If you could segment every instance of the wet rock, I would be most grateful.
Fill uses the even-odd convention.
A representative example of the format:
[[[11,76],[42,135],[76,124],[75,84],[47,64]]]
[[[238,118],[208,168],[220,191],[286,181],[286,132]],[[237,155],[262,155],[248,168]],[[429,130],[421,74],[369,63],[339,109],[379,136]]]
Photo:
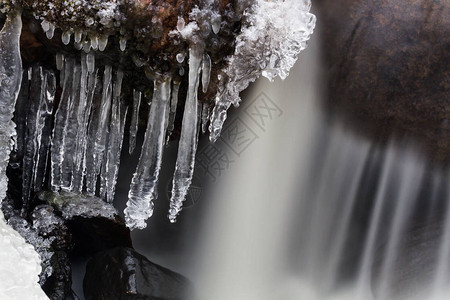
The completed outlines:
[[[320,6],[318,19],[322,21],[323,37],[323,47],[329,74],[329,104],[331,109],[341,111],[363,133],[384,141],[394,132],[405,133],[418,139],[434,159],[450,162],[450,80],[449,72],[450,50],[450,2],[431,0],[379,0],[375,1],[363,0],[323,0],[317,2]]]
[[[57,193],[49,192],[40,192],[38,196],[43,201],[53,206],[62,216],[65,220],[68,228],[72,235],[72,240],[74,244],[74,248],[71,256],[88,255],[114,247],[132,247],[131,237],[129,229],[125,225],[124,220],[119,216],[115,208],[98,197],[64,192]]]
[[[85,297],[88,300],[93,299],[97,300],[108,299],[158,299],[162,300],[177,299],[188,299],[188,295],[191,289],[191,283],[183,276],[151,262],[146,258],[132,249],[128,248],[115,248],[113,249],[99,253],[92,258],[88,263],[83,285]]]

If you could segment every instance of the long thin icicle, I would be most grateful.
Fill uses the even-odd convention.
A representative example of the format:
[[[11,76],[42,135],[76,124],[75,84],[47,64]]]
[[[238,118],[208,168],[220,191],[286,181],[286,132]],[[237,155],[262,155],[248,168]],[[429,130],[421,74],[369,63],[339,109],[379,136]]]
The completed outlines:
[[[44,70],[44,80],[42,88],[43,95],[39,110],[42,122],[39,123],[38,131],[38,135],[40,135],[40,143],[37,155],[35,172],[33,179],[34,191],[40,191],[44,183],[48,160],[49,159],[52,128],[52,116],[54,105],[56,90],[56,75],[51,71]]]
[[[40,104],[44,95],[43,94],[44,76],[42,67],[38,66],[32,67],[32,75],[30,85],[30,99],[29,97],[30,107],[27,116],[25,135],[22,181],[22,200],[24,205],[24,209],[28,209],[28,204],[32,187],[33,176],[36,163],[36,153],[39,148],[40,138],[38,132],[38,128],[41,121],[39,114]]]
[[[22,190],[22,197],[24,205],[23,209],[26,210],[28,207],[31,190],[38,191],[42,188],[46,172],[48,152],[50,146],[51,126],[51,118],[53,110],[53,105],[56,89],[56,82],[55,75],[51,72],[45,70],[41,67],[35,66],[32,70],[32,78],[30,88],[30,106],[27,118],[27,123],[25,137],[25,150],[23,159]]]
[[[12,120],[16,102],[20,89],[22,78],[22,63],[20,53],[20,37],[22,26],[21,14],[18,12],[10,12],[7,17],[4,27],[0,32],[0,146],[0,203],[6,195],[7,183],[6,170],[12,145],[11,137],[15,135],[14,124]]]
[[[64,136],[65,134],[63,145],[63,159],[61,171],[61,188],[69,192],[72,188],[72,177],[74,173],[76,157],[76,150],[78,130],[79,107],[85,104],[80,102],[81,76],[81,66],[77,63],[75,63],[72,71],[73,73],[73,80],[70,98],[70,102]]]
[[[23,71],[22,82],[19,95],[16,104],[14,115],[14,121],[16,124],[16,134],[17,132],[15,147],[14,145],[16,154],[19,158],[23,157],[24,151],[25,135],[27,123],[26,125],[26,119],[27,113],[29,109],[29,89],[28,70]]]
[[[86,148],[88,123],[92,105],[93,97],[93,91],[95,88],[97,81],[97,72],[92,73],[88,70],[90,69],[88,59],[89,54],[87,55],[83,53],[81,61],[81,75],[80,88],[78,112],[77,113],[76,118],[78,130],[77,129],[76,146],[75,157],[73,173],[71,185],[71,191],[80,193],[82,191],[83,183],[83,178],[85,170],[84,165],[85,167],[84,161]]]
[[[131,122],[130,128],[129,149],[129,154],[133,153],[136,145],[136,138],[138,130],[139,116],[139,109],[141,101],[142,94],[140,91],[134,90],[133,91],[133,108]]]
[[[121,93],[123,77],[124,77],[123,71],[119,70],[116,75],[113,88],[113,99],[110,125],[108,141],[108,149],[105,153],[106,160],[104,164],[105,168],[105,173],[101,175],[104,183],[101,188],[101,194],[104,199],[106,198],[107,202],[111,203],[114,199],[115,189],[120,162],[120,156],[122,147],[123,135],[123,131],[126,113],[126,108],[121,99]]]
[[[146,220],[152,216],[154,206],[153,202],[157,197],[157,184],[162,161],[163,147],[165,139],[167,125],[165,113],[167,114],[170,97],[171,86],[170,79],[161,83],[155,82],[153,98],[151,106],[143,145],[138,165],[133,177],[129,192],[127,206],[124,212],[127,225],[131,230],[137,228],[142,229],[146,227]]]
[[[87,157],[86,172],[86,192],[89,194],[95,194],[96,188],[97,176],[100,172],[106,145],[107,127],[109,120],[111,108],[112,86],[112,67],[106,65],[103,78],[103,88],[100,106],[96,108],[94,113],[91,115],[89,129],[89,143],[93,146],[88,148],[89,157]]]
[[[197,148],[198,134],[198,101],[197,96],[199,84],[199,73],[202,61],[203,51],[197,48],[191,48],[189,60],[189,83],[187,99],[185,105],[181,134],[175,170],[173,178],[172,193],[168,218],[172,223],[176,222],[176,218],[182,208],[182,204],[185,198],[191,183],[194,169],[195,156]]]
[[[61,182],[62,164],[65,152],[64,143],[67,123],[71,100],[71,94],[73,79],[73,74],[74,60],[68,57],[65,61],[63,72],[64,72],[64,79],[63,88],[59,105],[55,115],[55,122],[51,146],[52,147],[51,156],[51,188],[53,192],[58,192],[61,186]]]

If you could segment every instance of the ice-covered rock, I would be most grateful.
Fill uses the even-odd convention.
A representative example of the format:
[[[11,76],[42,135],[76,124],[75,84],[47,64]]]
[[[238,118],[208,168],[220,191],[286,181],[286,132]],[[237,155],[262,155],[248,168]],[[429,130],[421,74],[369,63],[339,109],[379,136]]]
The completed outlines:
[[[6,224],[2,213],[0,210],[0,299],[11,300],[27,299],[34,300],[48,299],[38,284],[39,277],[38,276],[41,271],[40,257],[31,245],[26,243],[23,237]]]

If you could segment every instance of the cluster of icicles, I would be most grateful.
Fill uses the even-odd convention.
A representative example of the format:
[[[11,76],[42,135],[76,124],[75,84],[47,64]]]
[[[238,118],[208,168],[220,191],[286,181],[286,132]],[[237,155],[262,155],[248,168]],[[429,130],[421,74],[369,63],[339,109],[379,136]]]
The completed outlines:
[[[95,55],[89,51],[81,54],[81,59],[56,54],[56,65],[59,72],[59,84],[62,90],[59,101],[56,99],[58,75],[53,71],[45,69],[41,66],[34,66],[24,71],[14,60],[14,76],[23,77],[16,108],[17,137],[15,147],[19,157],[23,156],[23,201],[25,209],[29,204],[31,191],[39,191],[46,188],[46,181],[53,192],[61,191],[101,196],[107,202],[113,202],[118,173],[127,113],[131,114],[129,153],[134,152],[142,93],[134,89],[132,107],[128,107],[121,95],[121,91],[124,74],[120,69],[114,70],[112,66],[99,67],[95,66]],[[127,225],[132,229],[146,227],[146,221],[153,213],[153,202],[157,197],[157,186],[164,145],[173,130],[180,83],[173,81],[169,77],[153,81],[154,90],[149,112],[147,127],[139,161],[131,183],[125,215]],[[189,53],[189,80],[188,93],[184,110],[183,120],[168,217],[171,222],[175,222],[192,180],[198,136],[201,127],[206,131],[210,108],[198,102],[197,93],[201,80],[204,90],[208,87],[211,68],[211,60],[201,47],[192,46]]]
[[[91,49],[94,50],[104,51],[108,44],[108,35],[103,35],[99,36],[97,35],[89,36],[85,34],[80,30],[76,31],[63,31],[61,36],[62,44],[66,45],[70,44],[72,33],[74,37],[74,48],[78,50],[83,49],[84,53],[89,53]],[[53,39],[56,26],[50,22],[43,20],[41,23],[42,28],[46,35],[47,39]],[[119,47],[121,51],[126,51],[127,40],[125,37],[121,36],[119,43]]]

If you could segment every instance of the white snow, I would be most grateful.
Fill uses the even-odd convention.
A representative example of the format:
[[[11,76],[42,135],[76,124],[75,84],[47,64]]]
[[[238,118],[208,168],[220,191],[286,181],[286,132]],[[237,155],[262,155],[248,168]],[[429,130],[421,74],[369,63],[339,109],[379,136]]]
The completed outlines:
[[[39,275],[41,271],[40,258],[32,246],[26,243],[23,237],[6,224],[3,214],[0,210],[0,299],[7,300],[20,300],[24,299],[31,300],[49,299],[38,285]]]

